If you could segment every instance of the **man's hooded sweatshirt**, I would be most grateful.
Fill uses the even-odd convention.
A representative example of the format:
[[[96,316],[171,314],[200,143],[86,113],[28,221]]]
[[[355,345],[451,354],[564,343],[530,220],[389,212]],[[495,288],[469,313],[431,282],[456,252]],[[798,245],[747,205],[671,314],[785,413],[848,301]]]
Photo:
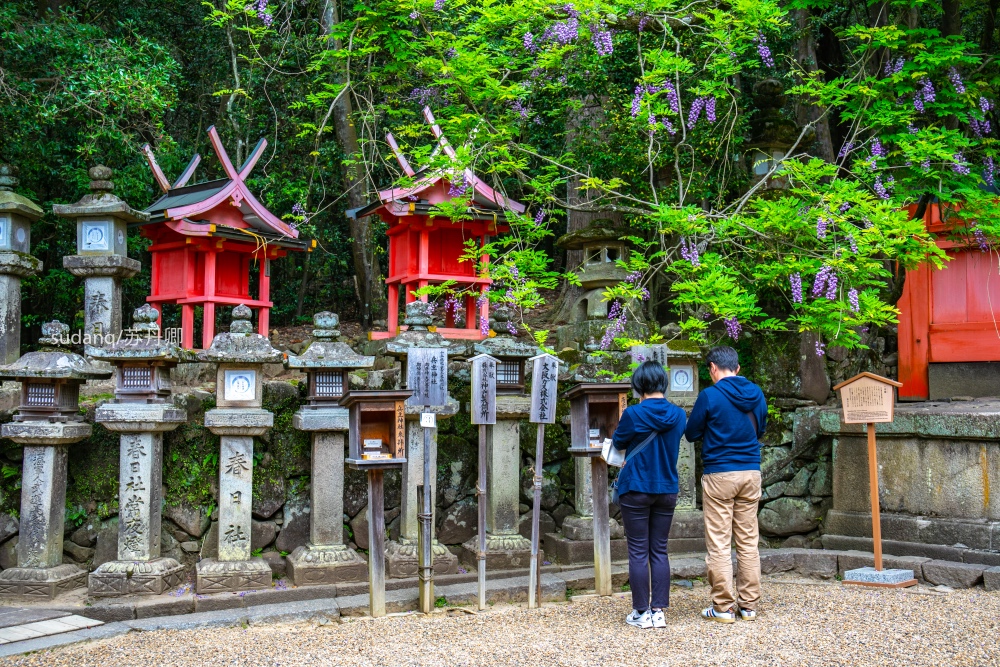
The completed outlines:
[[[683,434],[686,416],[682,409],[663,398],[651,398],[629,407],[622,414],[612,439],[614,447],[626,450],[626,457],[652,433],[658,433],[651,441],[623,467],[618,477],[618,493],[639,492],[650,494],[678,494],[678,481],[677,464],[680,438]]]
[[[702,455],[705,474],[737,471],[760,470],[760,451],[759,438],[766,428],[767,406],[763,392],[758,386],[741,376],[728,376],[700,392],[687,424],[685,435],[689,441],[703,440]],[[756,421],[756,430],[751,417],[751,413]]]

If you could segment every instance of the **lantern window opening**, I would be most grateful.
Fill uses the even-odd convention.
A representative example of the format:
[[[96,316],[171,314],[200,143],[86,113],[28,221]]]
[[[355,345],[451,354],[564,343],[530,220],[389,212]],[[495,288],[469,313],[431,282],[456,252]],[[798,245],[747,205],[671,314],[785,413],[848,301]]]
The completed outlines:
[[[31,407],[55,407],[56,395],[56,388],[55,384],[45,383],[27,383],[25,394],[25,405]]]
[[[497,385],[523,385],[523,362],[515,359],[500,359],[497,364]]]
[[[339,398],[343,395],[344,387],[344,375],[343,371],[335,370],[326,370],[314,372],[314,380],[313,395],[317,398]]]
[[[151,366],[124,366],[121,370],[121,389],[134,389],[145,390],[151,388],[152,384],[152,374],[153,370]]]

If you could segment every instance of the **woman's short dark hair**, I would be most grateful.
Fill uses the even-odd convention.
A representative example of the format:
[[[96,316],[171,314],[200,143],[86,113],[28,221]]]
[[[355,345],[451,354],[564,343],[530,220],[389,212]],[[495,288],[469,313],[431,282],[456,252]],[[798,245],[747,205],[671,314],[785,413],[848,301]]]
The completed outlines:
[[[631,379],[631,385],[634,391],[641,396],[659,392],[666,393],[668,389],[669,383],[667,374],[663,366],[659,363],[650,359],[641,364],[633,373]]]
[[[732,347],[726,346],[718,346],[711,349],[706,356],[706,363],[715,364],[718,369],[728,371],[736,372],[739,367],[739,361],[737,352]]]

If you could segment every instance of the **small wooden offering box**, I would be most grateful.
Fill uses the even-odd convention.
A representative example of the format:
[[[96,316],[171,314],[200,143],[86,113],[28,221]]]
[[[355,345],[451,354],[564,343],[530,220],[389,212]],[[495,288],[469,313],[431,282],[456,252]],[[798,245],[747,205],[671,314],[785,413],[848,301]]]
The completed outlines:
[[[599,456],[601,452],[601,444],[605,438],[611,438],[618,424],[621,414],[627,406],[628,396],[631,389],[629,383],[581,383],[563,394],[571,403],[571,444],[568,452],[575,456]]]
[[[350,391],[343,396],[339,404],[349,409],[349,453],[345,463],[356,469],[374,469],[399,467],[406,462],[406,424],[404,403],[412,395],[412,391],[388,391],[370,390],[366,391]]]

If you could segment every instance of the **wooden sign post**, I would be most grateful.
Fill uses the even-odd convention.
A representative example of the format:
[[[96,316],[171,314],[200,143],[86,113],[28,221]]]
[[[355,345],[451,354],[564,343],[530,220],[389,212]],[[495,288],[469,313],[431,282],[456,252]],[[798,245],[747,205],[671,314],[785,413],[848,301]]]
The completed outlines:
[[[532,379],[531,402],[529,422],[537,424],[536,453],[534,464],[533,487],[532,529],[529,584],[528,608],[537,608],[540,604],[540,564],[538,560],[540,537],[540,525],[541,495],[543,479],[544,439],[545,424],[555,423],[559,361],[555,356],[545,353],[531,358],[532,366]]]
[[[419,598],[420,608],[423,613],[430,614],[434,608],[432,543],[433,537],[433,510],[431,458],[430,451],[433,430],[436,426],[436,414],[429,410],[421,413],[420,422],[423,432],[423,468],[422,509],[418,516],[421,528],[418,541],[419,565]],[[408,403],[425,408],[443,407],[447,399],[447,350],[443,348],[412,348],[407,355],[407,388],[414,392]]]
[[[497,359],[485,354],[479,354],[471,359],[471,398],[470,411],[471,423],[479,425],[478,473],[477,486],[478,518],[478,610],[486,609],[486,522],[487,506],[486,502],[487,468],[487,428],[496,423],[496,403]]]
[[[885,570],[883,566],[881,537],[877,455],[876,448],[875,423],[891,423],[894,417],[895,389],[901,387],[901,383],[868,372],[864,372],[835,386],[834,390],[839,392],[843,410],[842,419],[845,424],[866,424],[870,496],[874,558],[875,568],[862,568],[845,572],[844,583],[886,587],[903,587],[916,585],[912,570]]]

